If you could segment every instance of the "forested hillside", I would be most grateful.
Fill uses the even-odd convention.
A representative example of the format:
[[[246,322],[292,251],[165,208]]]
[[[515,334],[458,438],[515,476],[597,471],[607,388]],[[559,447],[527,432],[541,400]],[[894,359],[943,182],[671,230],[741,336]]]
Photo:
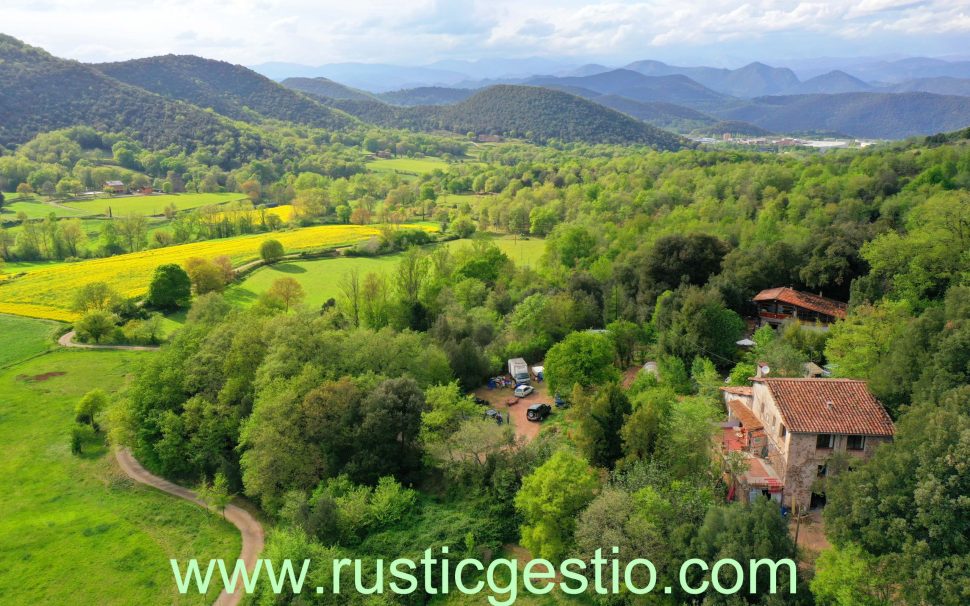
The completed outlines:
[[[597,143],[638,143],[656,146],[660,149],[676,149],[682,144],[679,138],[671,134],[569,94],[534,87],[514,86],[494,86],[477,93],[464,102],[442,108],[435,118],[440,127],[456,132],[468,131],[501,134],[518,134],[541,141],[554,138],[566,141],[583,141]]]
[[[477,92],[473,89],[467,89],[436,87],[419,87],[417,88],[386,92],[378,95],[382,100],[393,105],[409,106],[424,105],[443,105],[461,102]]]
[[[239,120],[251,122],[269,118],[321,128],[338,129],[354,124],[349,117],[268,79],[242,66],[191,56],[163,56],[112,63],[97,64],[92,67],[116,79],[172,99],[184,101],[202,108],[210,108],[223,115]]]
[[[341,84],[326,78],[320,77],[315,78],[291,77],[280,82],[282,86],[314,96],[330,99],[341,99],[364,100],[374,99],[373,95]]]
[[[393,128],[448,131],[459,134],[472,133],[519,137],[538,142],[556,139],[569,142],[646,144],[661,149],[677,149],[685,142],[675,135],[595,103],[561,91],[529,86],[497,85],[479,91],[464,101],[450,105],[436,106],[397,107],[368,101],[334,100],[331,104],[367,122]]]
[[[0,144],[9,145],[24,143],[39,133],[80,124],[110,131],[130,131],[133,136],[147,145],[157,149],[176,144],[190,152],[200,147],[228,152],[234,155],[260,155],[264,144],[260,134],[243,129],[212,113],[188,104],[168,100],[138,88],[121,83],[88,66],[54,57],[42,50],[26,45],[11,37],[0,34],[0,76],[5,84],[0,89]]]

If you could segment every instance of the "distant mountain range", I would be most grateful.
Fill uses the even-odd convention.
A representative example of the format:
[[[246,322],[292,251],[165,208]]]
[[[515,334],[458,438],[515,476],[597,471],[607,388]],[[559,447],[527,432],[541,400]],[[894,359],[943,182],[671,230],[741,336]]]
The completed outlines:
[[[718,113],[722,118],[747,122],[775,132],[834,132],[856,137],[894,139],[917,135],[957,130],[970,124],[970,98],[958,96],[947,96],[928,93],[863,93],[824,94],[762,97]]]
[[[619,69],[587,76],[561,77],[534,77],[523,82],[528,85],[560,88],[564,90],[581,89],[604,95],[619,95],[635,101],[672,103],[698,109],[716,107],[728,100],[728,96],[714,91],[683,75],[667,75],[656,77],[650,77],[628,69]]]
[[[347,75],[347,81],[321,75],[290,74],[279,83],[248,68],[193,56],[171,55],[113,63],[87,65],[59,58],[0,34],[0,145],[17,145],[46,130],[84,124],[111,131],[130,131],[152,148],[176,143],[191,149],[195,145],[258,148],[263,144],[258,130],[241,123],[281,122],[333,130],[357,128],[366,123],[405,129],[514,136],[540,141],[551,140],[643,144],[675,150],[686,142],[666,129],[679,132],[755,134],[774,133],[835,132],[863,138],[900,138],[960,129],[970,125],[970,79],[937,72],[961,73],[963,63],[909,61],[889,64],[909,71],[924,66],[926,75],[889,84],[860,78],[856,72],[832,70],[801,81],[792,70],[753,63],[738,69],[679,67],[653,61],[639,61],[617,70],[598,64],[570,66],[533,58],[496,64],[453,61],[420,68],[351,64],[327,67],[328,73]],[[471,80],[465,71],[482,67],[481,77],[507,70],[547,69],[556,74]],[[399,84],[442,77],[450,79],[452,86]],[[382,86],[369,89],[358,84],[382,77]]]
[[[647,75],[632,69],[598,71],[596,66],[585,66],[582,71],[593,73],[583,76],[539,76],[515,81],[520,85],[539,86],[584,98],[657,127],[683,132],[710,133],[712,125],[719,124],[719,129],[735,128],[734,134],[795,133],[838,133],[865,138],[900,138],[949,130],[970,124],[970,95],[959,96],[970,91],[970,81],[947,77],[927,78],[885,87],[871,85],[845,72],[833,71],[800,82],[790,71],[754,65],[734,72],[711,71],[701,75],[714,85],[738,87],[745,81],[758,90],[773,90],[792,84],[777,94],[748,98],[728,95],[714,90],[683,74]],[[393,105],[447,105],[465,100],[473,93],[466,88],[425,87],[377,94],[374,99]],[[402,112],[378,105],[343,109],[367,121],[367,114],[385,124],[412,127],[427,123],[417,118],[417,114]],[[656,62],[641,62],[633,67],[652,73],[670,71]]]
[[[648,60],[631,63],[626,68],[648,76],[669,76],[676,75],[685,76],[717,92],[736,97],[749,98],[779,93],[798,84],[799,80],[793,71],[787,68],[777,68],[756,62],[735,70],[707,67],[680,67],[668,65],[661,62]]]

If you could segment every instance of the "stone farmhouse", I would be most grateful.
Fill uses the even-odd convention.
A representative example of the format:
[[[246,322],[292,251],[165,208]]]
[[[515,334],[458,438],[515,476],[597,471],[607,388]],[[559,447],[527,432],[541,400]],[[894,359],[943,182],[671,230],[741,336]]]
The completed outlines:
[[[789,507],[796,505],[802,511],[824,505],[824,495],[816,493],[817,479],[826,476],[829,461],[834,453],[845,453],[850,458],[868,459],[879,445],[892,440],[895,426],[886,411],[870,392],[865,381],[846,379],[755,377],[751,387],[723,387],[722,391],[729,416],[728,422],[722,430],[722,452],[740,451],[746,454],[748,469],[739,482],[737,498],[748,503],[761,494]]]

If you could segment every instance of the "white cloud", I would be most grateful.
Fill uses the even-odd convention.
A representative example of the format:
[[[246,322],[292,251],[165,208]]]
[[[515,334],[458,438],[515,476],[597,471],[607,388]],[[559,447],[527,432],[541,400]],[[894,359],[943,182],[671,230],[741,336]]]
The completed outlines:
[[[779,56],[816,56],[836,53],[842,48],[923,52],[962,53],[970,27],[970,11],[965,0],[640,0],[423,0],[411,3],[394,0],[316,0],[4,0],[2,31],[64,56],[92,62],[167,53],[195,53],[247,64],[282,61],[316,64],[341,61],[424,63],[444,58],[525,55],[607,59],[748,54],[750,59],[770,60]]]

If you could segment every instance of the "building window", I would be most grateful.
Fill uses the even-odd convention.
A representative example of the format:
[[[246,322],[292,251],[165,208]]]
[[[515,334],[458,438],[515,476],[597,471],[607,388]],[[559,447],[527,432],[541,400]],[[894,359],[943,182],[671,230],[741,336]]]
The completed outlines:
[[[818,466],[817,467],[817,477],[822,478],[826,477],[827,473],[827,465],[820,465]]]
[[[834,435],[830,434],[819,434],[817,437],[816,449],[832,449],[834,446]]]
[[[780,426],[779,434],[783,439],[787,434],[787,430],[783,423]]]
[[[865,446],[865,437],[858,435],[851,435],[847,437],[847,446],[846,446],[848,450],[859,451],[864,450]]]

